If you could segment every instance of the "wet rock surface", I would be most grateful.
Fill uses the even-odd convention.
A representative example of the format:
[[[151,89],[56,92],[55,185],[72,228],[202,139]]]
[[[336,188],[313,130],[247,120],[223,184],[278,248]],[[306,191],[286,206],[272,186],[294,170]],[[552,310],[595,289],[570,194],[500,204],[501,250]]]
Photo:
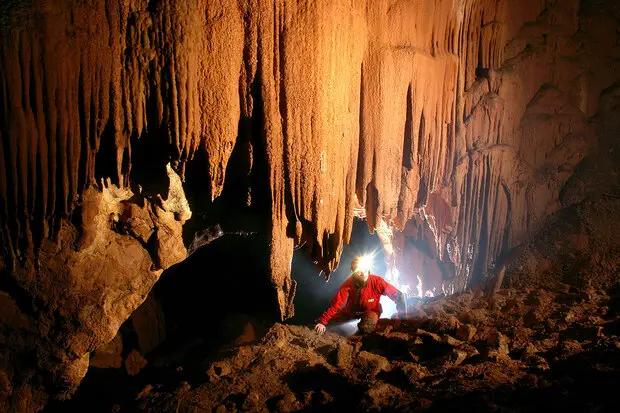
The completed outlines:
[[[330,333],[320,336],[307,327],[275,324],[260,341],[234,348],[231,353],[212,363],[208,363],[191,378],[183,391],[179,391],[179,383],[150,383],[134,396],[133,401],[120,407],[120,411],[168,412],[224,411],[332,411],[338,409],[345,411],[501,411],[618,411],[620,400],[613,394],[620,376],[620,314],[608,310],[618,307],[620,296],[615,289],[599,291],[585,299],[582,294],[544,290],[500,291],[494,298],[497,304],[494,310],[484,308],[488,298],[465,293],[438,300],[425,306],[441,310],[448,316],[476,313],[471,322],[452,331],[464,341],[446,333],[447,326],[425,316],[401,321],[381,319],[375,333],[347,338]],[[545,317],[531,326],[525,316],[532,311],[544,312]],[[522,297],[515,305],[514,296]]]

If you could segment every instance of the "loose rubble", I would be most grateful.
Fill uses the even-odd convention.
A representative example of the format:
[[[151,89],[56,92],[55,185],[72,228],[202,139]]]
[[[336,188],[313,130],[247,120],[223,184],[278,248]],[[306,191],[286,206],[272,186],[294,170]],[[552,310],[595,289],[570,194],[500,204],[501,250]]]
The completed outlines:
[[[156,384],[145,387],[127,409],[150,412],[247,411],[255,412],[330,411],[448,411],[452,409],[471,411],[620,411],[620,400],[614,395],[620,375],[620,290],[581,292],[569,288],[564,290],[501,291],[493,297],[493,307],[484,296],[465,293],[418,305],[411,313],[424,315],[401,321],[381,319],[374,333],[346,338],[328,332],[321,337],[307,327],[275,324],[260,342],[237,347],[232,354],[208,365],[202,378],[175,388]]]

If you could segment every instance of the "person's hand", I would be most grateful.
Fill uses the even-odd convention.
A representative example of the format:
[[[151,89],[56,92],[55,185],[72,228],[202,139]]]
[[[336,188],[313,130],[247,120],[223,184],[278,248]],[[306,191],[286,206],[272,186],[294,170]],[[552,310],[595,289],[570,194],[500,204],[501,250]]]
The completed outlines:
[[[321,335],[322,334],[326,331],[326,327],[324,324],[318,323],[317,323],[314,329],[315,329],[316,332]]]

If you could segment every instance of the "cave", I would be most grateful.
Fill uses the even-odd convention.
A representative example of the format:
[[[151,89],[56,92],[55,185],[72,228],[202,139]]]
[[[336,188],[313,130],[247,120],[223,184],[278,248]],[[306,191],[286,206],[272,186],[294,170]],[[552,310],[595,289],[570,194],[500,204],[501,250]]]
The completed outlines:
[[[613,394],[620,379],[620,10],[617,0],[138,0],[126,1],[4,0],[0,5],[0,412],[97,412],[520,411],[620,411],[620,400]],[[345,286],[350,303],[372,290],[365,313],[331,325],[325,316]],[[350,287],[368,269],[366,284]],[[362,271],[351,263],[368,258]]]

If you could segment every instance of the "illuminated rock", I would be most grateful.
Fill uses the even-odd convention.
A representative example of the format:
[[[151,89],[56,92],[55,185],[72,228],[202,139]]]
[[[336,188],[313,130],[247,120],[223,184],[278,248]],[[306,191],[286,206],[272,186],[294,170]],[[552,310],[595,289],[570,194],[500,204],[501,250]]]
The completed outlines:
[[[338,266],[343,243],[349,242],[355,211],[363,211],[371,231],[384,225],[431,248],[425,274],[409,273],[414,292],[418,275],[424,278],[422,294],[456,293],[484,277],[500,254],[513,248],[563,206],[583,199],[586,183],[570,177],[596,143],[596,127],[590,120],[620,74],[614,12],[607,4],[596,8],[571,0],[553,2],[506,0],[418,0],[250,1],[80,2],[9,2],[0,21],[0,262],[10,297],[23,297],[20,312],[42,328],[30,337],[44,349],[43,372],[74,362],[114,337],[119,326],[142,301],[160,273],[185,257],[181,225],[190,218],[189,200],[177,197],[182,180],[193,180],[194,190],[207,204],[223,197],[235,173],[249,182],[238,202],[257,214],[269,258],[268,273],[281,319],[292,316],[296,285],[289,276],[293,247],[302,246],[326,275]],[[107,208],[110,188],[126,203],[134,196],[146,198],[153,216],[138,212],[141,223],[128,224],[119,208]],[[58,327],[61,344],[46,339],[52,325]],[[394,248],[395,267],[405,259]]]

